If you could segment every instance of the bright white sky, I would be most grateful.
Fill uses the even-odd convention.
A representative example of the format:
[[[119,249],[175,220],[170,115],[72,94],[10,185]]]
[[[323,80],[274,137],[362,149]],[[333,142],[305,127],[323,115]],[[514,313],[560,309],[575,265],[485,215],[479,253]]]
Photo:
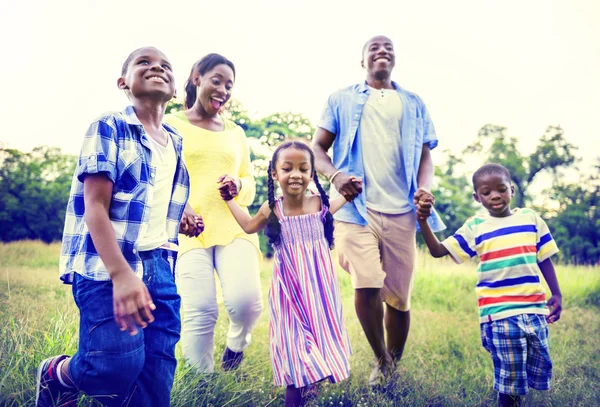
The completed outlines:
[[[530,152],[548,125],[562,125],[569,140],[577,145],[588,166],[600,155],[600,1],[486,1],[482,0],[432,1],[224,1],[177,1],[165,2],[122,0],[88,1],[0,0],[0,35],[2,39],[2,88],[0,145],[26,150],[43,144],[58,146],[68,153],[77,153],[87,125],[102,112],[121,109],[128,103],[124,94],[115,87],[122,63],[131,50],[148,44],[163,50],[173,63],[180,93],[193,62],[209,52],[219,52],[235,62],[238,74],[234,94],[252,114],[265,115],[280,111],[304,113],[315,125],[328,95],[337,89],[363,80],[365,75],[360,65],[362,44],[370,37],[384,33],[395,42],[397,64],[393,76],[400,85],[419,94],[427,104],[436,127],[441,149],[458,151],[473,141],[481,125],[492,123],[508,127],[508,134],[518,138],[521,151]]]

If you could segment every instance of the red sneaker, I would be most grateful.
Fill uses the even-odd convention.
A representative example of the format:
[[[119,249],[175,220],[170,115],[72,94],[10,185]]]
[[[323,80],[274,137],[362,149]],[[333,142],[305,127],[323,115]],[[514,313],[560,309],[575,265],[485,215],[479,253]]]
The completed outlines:
[[[59,362],[68,358],[68,355],[60,355],[46,359],[40,363],[37,373],[36,396],[36,407],[77,407],[78,390],[63,386],[58,379],[56,369]]]

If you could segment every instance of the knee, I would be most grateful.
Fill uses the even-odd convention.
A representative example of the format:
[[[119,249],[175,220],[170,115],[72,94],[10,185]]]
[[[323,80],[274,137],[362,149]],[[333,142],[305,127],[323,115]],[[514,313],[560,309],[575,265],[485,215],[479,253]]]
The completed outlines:
[[[225,300],[225,305],[230,317],[234,318],[237,317],[245,319],[255,319],[263,312],[263,303],[260,295],[252,294],[247,295],[238,295],[237,297],[228,299]]]
[[[83,368],[79,377],[76,381],[79,387],[88,395],[94,397],[114,395],[119,396],[125,396],[143,369],[145,361],[145,352],[143,346],[127,353],[89,352],[81,364]]]

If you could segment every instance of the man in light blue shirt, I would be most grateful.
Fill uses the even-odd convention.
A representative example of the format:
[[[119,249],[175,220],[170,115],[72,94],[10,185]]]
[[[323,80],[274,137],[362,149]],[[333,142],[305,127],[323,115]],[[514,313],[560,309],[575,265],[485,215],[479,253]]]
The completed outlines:
[[[317,170],[330,179],[332,197],[342,194],[350,202],[336,213],[335,239],[340,265],[350,274],[355,293],[355,306],[357,314],[377,361],[369,379],[369,384],[374,386],[386,381],[395,370],[395,363],[401,358],[410,327],[410,296],[412,289],[416,254],[417,206],[418,201],[434,201],[429,191],[433,176],[433,164],[430,152],[437,144],[435,131],[426,108],[420,97],[399,87],[391,78],[395,57],[392,41],[383,35],[371,38],[364,46],[361,64],[367,72],[366,81],[338,91],[330,95],[314,137],[313,148],[315,152]],[[428,220],[433,230],[438,231],[445,227],[438,216],[434,212]],[[351,176],[363,178],[364,189],[351,180]],[[384,338],[384,311],[382,302],[386,303],[385,321],[386,333]],[[333,147],[332,159],[326,153]]]

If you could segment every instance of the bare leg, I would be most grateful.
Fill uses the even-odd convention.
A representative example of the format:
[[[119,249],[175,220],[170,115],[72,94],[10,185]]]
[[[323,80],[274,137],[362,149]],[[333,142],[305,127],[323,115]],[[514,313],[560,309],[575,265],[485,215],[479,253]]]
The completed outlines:
[[[306,400],[304,393],[305,387],[299,388],[293,386],[289,386],[286,388],[285,401],[285,407],[304,407]]]
[[[387,338],[387,348],[396,363],[401,359],[407,339],[410,327],[410,311],[400,311],[386,304],[385,323]]]
[[[375,288],[364,288],[355,290],[355,309],[364,332],[377,360],[384,362],[390,358],[385,345],[383,322],[384,315],[383,308],[383,304],[380,297],[380,290]]]
[[[69,375],[68,370],[68,366],[71,359],[72,358],[68,358],[62,363],[61,368],[61,376],[66,385],[72,387],[76,387],[74,383],[72,381]]]

